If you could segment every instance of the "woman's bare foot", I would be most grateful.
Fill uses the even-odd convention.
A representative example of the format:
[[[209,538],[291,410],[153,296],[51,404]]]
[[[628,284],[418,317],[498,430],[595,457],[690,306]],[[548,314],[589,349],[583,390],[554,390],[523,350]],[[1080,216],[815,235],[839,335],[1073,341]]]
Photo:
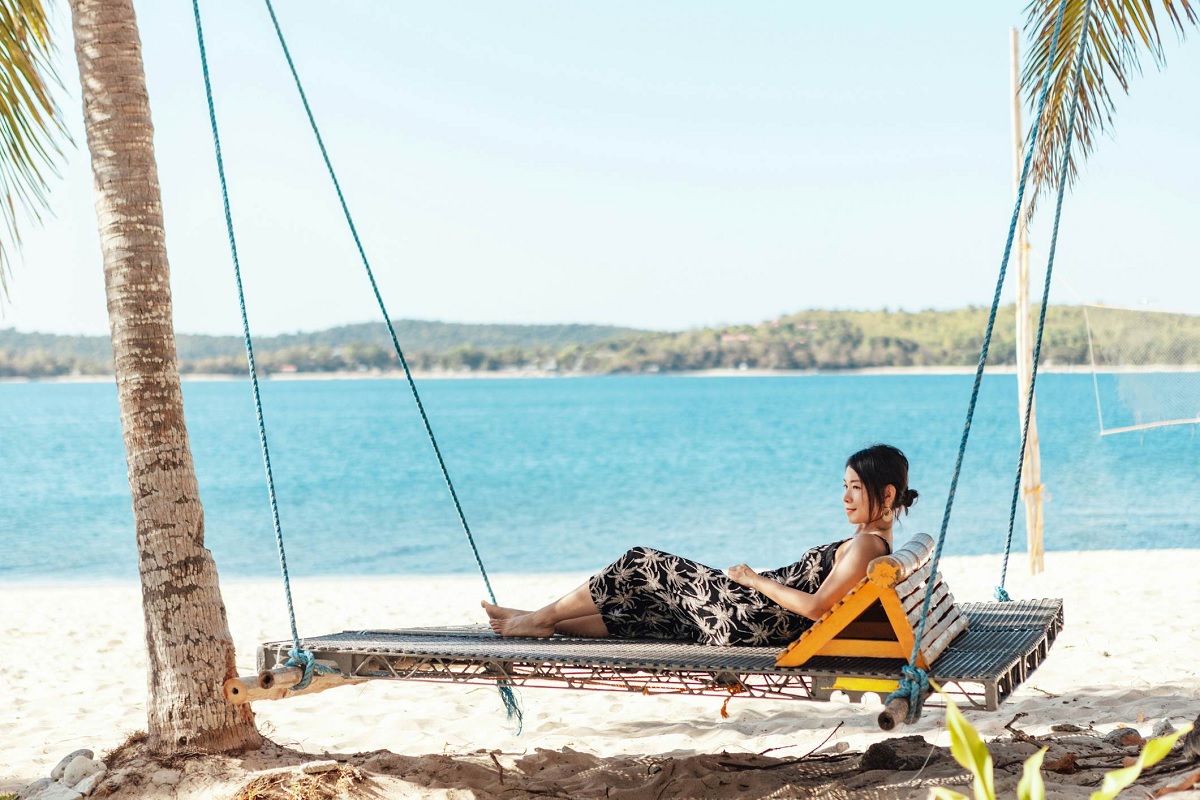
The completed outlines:
[[[503,607],[485,601],[481,601],[481,606],[487,614],[490,620],[506,620],[514,617],[532,613],[525,610]]]
[[[547,638],[555,634],[555,626],[542,624],[536,618],[536,613],[526,613],[506,619],[491,619],[490,624],[491,628],[502,637],[519,638]]]

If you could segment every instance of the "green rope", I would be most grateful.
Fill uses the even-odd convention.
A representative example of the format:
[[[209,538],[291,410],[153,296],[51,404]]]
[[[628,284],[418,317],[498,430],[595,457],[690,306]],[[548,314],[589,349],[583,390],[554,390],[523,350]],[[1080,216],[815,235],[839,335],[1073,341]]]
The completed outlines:
[[[497,600],[444,459],[381,293],[326,147],[271,1],[264,0],[284,56],[296,87],[306,115],[365,271],[368,281],[389,333],[395,353],[402,368],[423,425],[432,447],[438,466],[455,508],[461,526],[474,557],[489,597],[494,604]],[[523,713],[509,681],[498,681],[497,685],[508,717],[515,720],[519,730],[523,723]]]
[[[419,394],[365,251],[311,108],[271,2],[264,0],[289,68],[295,83],[309,123],[317,142],[323,160],[334,186],[340,205],[361,259],[372,291],[385,321],[396,354],[401,365],[426,432],[432,446],[440,471],[450,493],[461,525],[467,538],[491,601],[496,603],[496,597],[491,585],[475,542]]]
[[[245,348],[266,478],[271,515],[284,587],[293,645],[288,662],[289,666],[302,666],[305,670],[301,681],[291,688],[300,689],[310,684],[315,664],[313,653],[301,647],[295,615],[275,487],[255,361],[231,210],[227,181],[224,166],[198,0],[193,0],[194,17],[217,167],[220,182],[225,219],[232,259],[239,303]]]
[[[1038,323],[1029,384],[1023,418],[1021,444],[1018,456],[1006,546],[1002,566],[1000,582],[996,589],[997,600],[1006,601],[1010,599],[1004,587],[1020,491],[1020,486],[1032,415],[1033,403],[1050,290],[1062,208],[1067,180],[1067,170],[1077,112],[1082,60],[1087,41],[1092,0],[1087,0],[1083,16],[1081,38],[1074,66],[1072,98],[1059,173],[1060,179]]]
[[[1035,148],[1046,101],[1058,42],[1061,33],[1067,0],[1062,0],[1057,16],[1036,114],[1031,130],[1029,147],[1022,168],[1015,205],[1009,227],[998,278],[978,361],[964,425],[940,530],[930,567],[930,575],[908,665],[902,670],[903,676],[896,691],[889,695],[885,702],[895,699],[906,699],[908,703],[907,721],[911,724],[920,718],[924,698],[928,691],[927,674],[916,666],[930,608],[938,566],[943,548],[972,423],[1012,247],[1021,211],[1030,165]],[[1086,45],[1086,38],[1080,42],[1076,58],[1076,78],[1072,103],[1071,123],[1078,100],[1079,65]],[[1085,33],[1092,0],[1088,0],[1083,21]],[[1065,185],[1065,180],[1059,186],[1059,205],[1060,209]],[[1068,132],[1064,157],[1069,153],[1070,137]],[[1005,559],[1011,546],[1011,529]],[[1044,321],[1045,303],[1042,312]],[[1039,347],[1041,330],[1039,326]]]

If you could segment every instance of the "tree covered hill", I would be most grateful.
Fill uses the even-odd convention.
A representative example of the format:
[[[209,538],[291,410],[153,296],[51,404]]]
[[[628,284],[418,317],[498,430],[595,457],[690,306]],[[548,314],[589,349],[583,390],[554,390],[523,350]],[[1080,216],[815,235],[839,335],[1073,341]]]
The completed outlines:
[[[559,358],[570,368],[588,372],[645,372],[713,369],[826,370],[907,367],[974,367],[978,360],[990,309],[980,307],[940,311],[804,311],[754,325],[713,328],[666,334],[650,333],[573,349]],[[1164,365],[1200,366],[1200,315],[1116,311],[1102,320],[1100,329],[1092,318],[1097,363],[1113,367]],[[1049,306],[1040,358],[1042,367],[1083,366],[1091,363],[1087,320],[1083,306]],[[1015,364],[1015,310],[1011,305],[999,310],[989,351],[989,366],[1006,366]],[[1116,360],[1109,360],[1115,348],[1121,351]],[[1032,309],[1035,321],[1039,308]]]
[[[882,367],[968,367],[976,365],[989,310],[973,307],[946,311],[803,311],[753,325],[716,327],[676,332],[657,332],[593,325],[475,325],[407,320],[396,322],[396,332],[411,366],[417,370],[446,373],[531,370],[572,374],[684,372],[709,369],[836,370]],[[255,341],[256,362],[262,372],[385,372],[399,370],[385,326],[364,323],[317,332],[265,337]],[[111,373],[111,354],[106,337],[57,336],[0,330],[0,376],[40,377]],[[1152,325],[1131,317],[1106,332],[1149,364],[1200,364],[1200,316],[1158,315]],[[1090,363],[1087,328],[1082,306],[1053,306],[1048,308],[1042,366],[1076,366]],[[243,375],[246,366],[240,337],[179,336],[180,368],[186,373]],[[990,365],[1013,365],[1015,333],[1012,307],[1006,307],[997,318],[989,358]]]
[[[415,320],[395,320],[393,326],[407,358],[424,363],[455,351],[490,354],[504,351],[551,352],[575,345],[584,345],[643,333],[633,328],[584,324],[540,325],[470,324]],[[255,338],[255,358],[271,372],[294,362],[293,366],[315,370],[366,367],[384,369],[396,364],[389,332],[383,323],[361,323],[324,330]],[[0,328],[0,377],[112,374],[112,350],[107,336],[74,336],[21,332]],[[176,337],[182,372],[240,373],[246,370],[243,339],[239,336],[219,336],[180,334]]]

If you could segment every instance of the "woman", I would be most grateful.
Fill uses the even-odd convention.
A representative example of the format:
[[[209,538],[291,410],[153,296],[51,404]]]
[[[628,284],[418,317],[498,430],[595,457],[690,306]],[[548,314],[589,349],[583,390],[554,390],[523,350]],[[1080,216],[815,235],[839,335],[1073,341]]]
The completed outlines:
[[[634,548],[573,592],[533,612],[482,603],[494,631],[505,637],[548,637],[555,633],[581,637],[659,638],[717,645],[783,646],[797,638],[865,577],[869,561],[892,552],[894,519],[913,504],[918,493],[908,487],[908,461],[899,449],[880,443],[851,455],[845,466],[843,503],[848,520],[855,528],[852,537],[812,548],[797,563],[759,574],[743,563],[723,572],[680,557],[643,547]]]

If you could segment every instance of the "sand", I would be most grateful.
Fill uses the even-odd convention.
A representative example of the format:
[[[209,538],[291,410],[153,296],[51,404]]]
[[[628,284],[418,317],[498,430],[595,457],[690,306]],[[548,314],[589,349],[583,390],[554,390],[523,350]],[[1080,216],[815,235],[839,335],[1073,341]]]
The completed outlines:
[[[521,692],[526,724],[519,736],[505,719],[494,688],[378,681],[285,701],[256,703],[259,729],[281,748],[224,764],[221,781],[209,774],[215,796],[227,795],[256,770],[327,754],[393,753],[346,761],[386,796],[515,797],[549,793],[583,797],[626,786],[629,796],[767,796],[787,771],[760,767],[831,746],[854,754],[898,735],[918,735],[931,745],[948,745],[942,710],[932,708],[918,724],[888,735],[875,728],[876,707],[860,704],[732,699],[723,718],[721,699],[529,689]],[[987,737],[1001,737],[1013,764],[1037,747],[1012,740],[1006,723],[1031,736],[1047,737],[1052,725],[1075,724],[1091,739],[1125,725],[1146,736],[1165,719],[1180,727],[1200,713],[1200,629],[1193,620],[1200,603],[1200,549],[1102,552],[1050,552],[1045,573],[1031,578],[1019,553],[1010,567],[1008,588],[1013,597],[1063,597],[1067,623],[1048,660],[997,712],[966,711],[969,719]],[[61,757],[75,749],[112,750],[131,732],[145,729],[145,658],[138,587],[132,584],[13,583],[0,588],[6,670],[0,693],[0,794],[17,790],[48,773]],[[300,632],[323,633],[345,629],[480,622],[478,576],[293,580]],[[242,674],[252,674],[258,642],[288,637],[283,592],[279,581],[225,580],[222,585]],[[888,796],[924,796],[923,781],[961,782],[962,771],[946,758],[934,769],[872,773],[864,780],[861,765],[844,755],[822,766],[828,781],[844,787],[896,784]],[[942,571],[959,601],[989,600],[999,572],[999,557],[944,558]],[[584,575],[500,575],[491,576],[498,596],[506,605],[534,606],[576,585]],[[1090,790],[1064,780],[1052,796],[1085,797]],[[188,796],[185,783],[160,789],[165,797]],[[553,786],[533,792],[533,772]]]

